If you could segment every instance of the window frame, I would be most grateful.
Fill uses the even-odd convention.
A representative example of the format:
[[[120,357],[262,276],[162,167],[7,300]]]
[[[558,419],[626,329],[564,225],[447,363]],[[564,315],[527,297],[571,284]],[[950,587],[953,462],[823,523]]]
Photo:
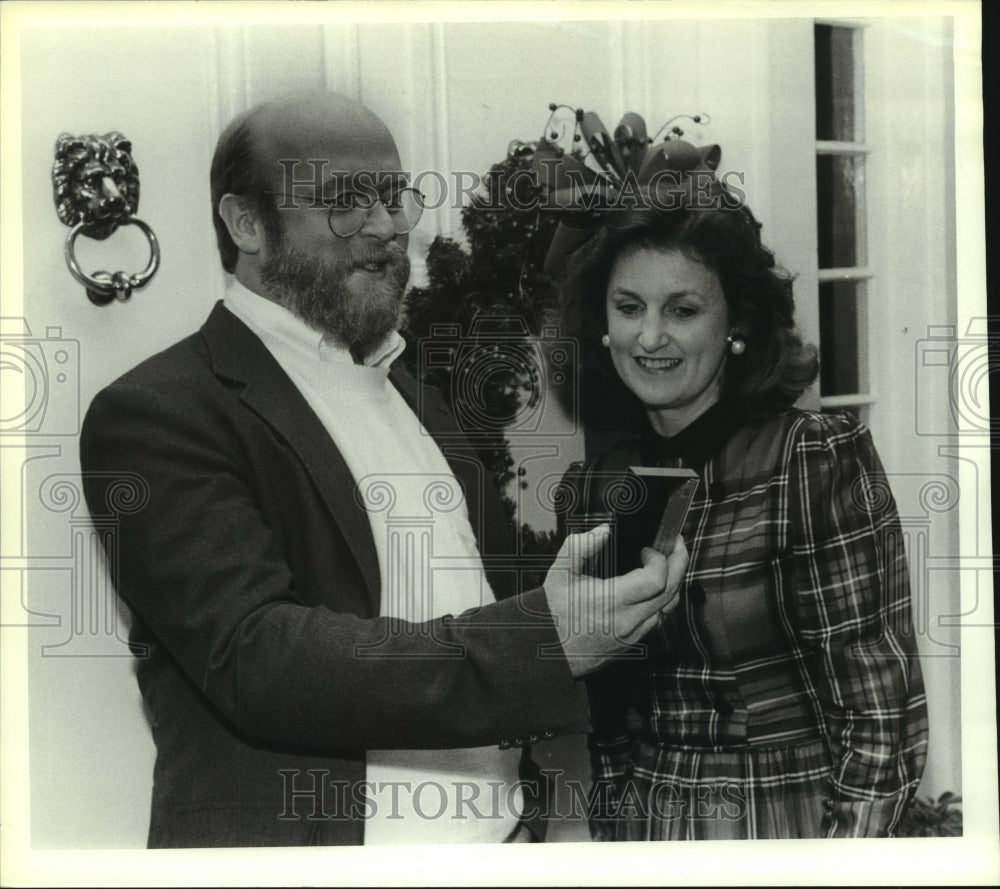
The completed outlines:
[[[817,26],[852,30],[852,43],[854,140],[832,140],[816,138],[816,108],[814,104],[813,144],[816,161],[817,216],[817,238],[819,226],[819,157],[824,156],[856,158],[861,167],[860,183],[855,195],[855,257],[862,259],[858,265],[823,268],[819,266],[818,239],[816,264],[817,286],[817,312],[822,313],[820,288],[825,284],[850,282],[857,284],[856,297],[860,304],[855,332],[856,350],[857,392],[830,395],[823,393],[820,381],[816,383],[820,410],[857,409],[862,420],[867,422],[877,400],[872,384],[870,337],[873,300],[878,297],[878,287],[871,261],[871,242],[869,236],[869,213],[870,191],[867,174],[872,147],[869,141],[869,122],[867,118],[865,57],[866,47],[865,33],[869,23],[858,19],[819,18],[813,19],[813,77],[817,76],[817,66],[815,34]],[[823,344],[821,329],[816,341],[822,356]]]

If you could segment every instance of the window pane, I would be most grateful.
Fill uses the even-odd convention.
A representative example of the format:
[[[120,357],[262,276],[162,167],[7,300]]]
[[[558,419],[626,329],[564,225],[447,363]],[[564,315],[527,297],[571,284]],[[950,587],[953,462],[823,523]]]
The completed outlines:
[[[863,157],[820,154],[817,158],[817,213],[819,268],[838,268],[859,266],[865,261],[858,248],[859,233],[857,223],[863,192]]]
[[[842,281],[819,283],[820,334],[820,383],[822,396],[859,394],[867,387],[864,348],[866,341],[865,318],[865,286],[863,282]]]
[[[855,30],[851,28],[815,25],[815,72],[817,140],[851,141],[860,140],[860,133],[856,127],[855,96],[854,48]]]

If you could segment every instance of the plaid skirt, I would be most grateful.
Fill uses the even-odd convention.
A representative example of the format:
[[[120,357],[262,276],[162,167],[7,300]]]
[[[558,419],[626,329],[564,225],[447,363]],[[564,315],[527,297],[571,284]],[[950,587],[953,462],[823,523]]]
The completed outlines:
[[[594,839],[623,841],[707,839],[815,838],[826,834],[826,813],[830,806],[832,764],[826,743],[820,739],[789,747],[750,747],[720,751],[674,748],[637,740],[629,768],[617,794],[615,810],[591,825]]]

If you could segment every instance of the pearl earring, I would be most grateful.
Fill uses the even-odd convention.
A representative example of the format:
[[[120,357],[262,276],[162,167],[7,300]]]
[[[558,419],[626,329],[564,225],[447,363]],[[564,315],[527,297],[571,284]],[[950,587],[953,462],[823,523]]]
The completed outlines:
[[[604,334],[601,338],[601,344],[607,349],[610,345],[610,338],[608,334]]]
[[[730,335],[727,340],[731,354],[735,356],[742,355],[746,349],[746,342],[741,338],[734,335]]]

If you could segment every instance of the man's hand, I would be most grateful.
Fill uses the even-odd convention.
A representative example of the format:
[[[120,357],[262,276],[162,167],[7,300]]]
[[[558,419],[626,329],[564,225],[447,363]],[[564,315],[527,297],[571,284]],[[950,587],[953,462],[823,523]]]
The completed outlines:
[[[567,537],[546,577],[544,584],[549,609],[555,618],[563,649],[573,675],[579,677],[599,667],[619,651],[640,640],[658,624],[661,611],[667,612],[677,605],[679,586],[688,565],[688,553],[680,536],[669,559],[649,547],[642,550],[643,566],[619,577],[600,579],[582,573],[587,561],[601,551],[607,542],[610,528],[605,524],[584,534],[574,534]]]

